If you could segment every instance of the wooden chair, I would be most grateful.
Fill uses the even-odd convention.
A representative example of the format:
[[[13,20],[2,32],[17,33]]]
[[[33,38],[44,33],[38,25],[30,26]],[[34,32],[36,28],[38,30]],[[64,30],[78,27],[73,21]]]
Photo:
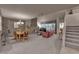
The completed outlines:
[[[24,32],[24,39],[27,40],[28,38],[28,32]]]

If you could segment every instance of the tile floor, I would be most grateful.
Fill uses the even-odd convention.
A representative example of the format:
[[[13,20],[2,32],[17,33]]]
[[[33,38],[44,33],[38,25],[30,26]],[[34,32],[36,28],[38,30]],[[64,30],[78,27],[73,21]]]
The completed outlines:
[[[64,47],[66,48],[62,48],[60,53],[63,54],[79,54],[79,50],[77,49],[70,48],[68,47]]]
[[[9,40],[6,46],[4,46],[0,47],[0,54],[60,54],[58,53],[65,54],[78,54],[79,52],[79,50],[76,50],[71,48],[65,47],[66,48],[61,48],[61,42],[62,44],[61,40],[57,39],[57,36],[55,35],[51,36],[53,37],[48,38],[44,38],[41,36],[39,36],[35,34],[31,34],[30,36],[29,34],[29,39],[23,42],[17,42],[14,40]]]
[[[18,42],[14,41],[10,40],[12,41],[9,40],[8,44],[5,46],[0,48],[2,48],[0,51],[1,54],[54,54],[58,53],[56,54],[60,53],[61,47],[61,40],[57,39],[56,35],[51,36],[53,37],[48,38],[44,38],[35,34],[31,34],[30,36],[29,34],[29,39],[23,42]]]

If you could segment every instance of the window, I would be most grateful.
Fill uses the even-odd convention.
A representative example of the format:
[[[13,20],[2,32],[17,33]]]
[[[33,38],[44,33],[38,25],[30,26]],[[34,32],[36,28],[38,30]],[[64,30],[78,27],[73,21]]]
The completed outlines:
[[[55,29],[55,23],[47,23],[43,24],[38,24],[39,28],[46,28],[47,31],[54,31]]]
[[[24,22],[14,22],[14,28],[18,28],[19,26],[24,25]]]
[[[60,23],[59,27],[62,29],[63,29],[64,25],[64,23]]]

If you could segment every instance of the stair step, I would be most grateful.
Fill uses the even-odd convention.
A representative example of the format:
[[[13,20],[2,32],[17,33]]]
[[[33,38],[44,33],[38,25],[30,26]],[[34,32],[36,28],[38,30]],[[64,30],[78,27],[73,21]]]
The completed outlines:
[[[66,28],[69,28],[71,27],[74,28],[72,27],[79,28],[79,26],[66,26]]]
[[[79,34],[79,30],[66,30],[66,32],[78,32]]]
[[[79,28],[66,28],[66,30],[79,30]]]
[[[70,33],[66,32],[66,35],[70,35],[79,36],[79,33],[74,33],[70,32],[72,33],[68,32]]]
[[[65,46],[68,47],[72,48],[77,49],[79,50],[79,44],[76,43],[66,42]]]
[[[66,26],[66,28],[79,28],[79,26]]]
[[[77,39],[66,39],[66,42],[70,42],[79,44],[79,40]]]
[[[79,32],[67,32],[65,33],[75,34],[79,34]]]
[[[78,39],[79,39],[79,36],[73,35],[66,35],[66,38]]]
[[[76,30],[74,29],[79,30],[79,26],[78,28],[74,27],[76,28],[71,27],[73,28],[70,27],[66,27],[66,29],[71,29]]]

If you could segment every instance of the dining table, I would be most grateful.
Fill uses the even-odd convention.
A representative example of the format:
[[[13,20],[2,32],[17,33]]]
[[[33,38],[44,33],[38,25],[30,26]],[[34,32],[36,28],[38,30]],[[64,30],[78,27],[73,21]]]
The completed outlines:
[[[21,31],[17,32],[16,33],[19,39],[21,39],[21,38],[24,33],[25,32],[19,32]]]

